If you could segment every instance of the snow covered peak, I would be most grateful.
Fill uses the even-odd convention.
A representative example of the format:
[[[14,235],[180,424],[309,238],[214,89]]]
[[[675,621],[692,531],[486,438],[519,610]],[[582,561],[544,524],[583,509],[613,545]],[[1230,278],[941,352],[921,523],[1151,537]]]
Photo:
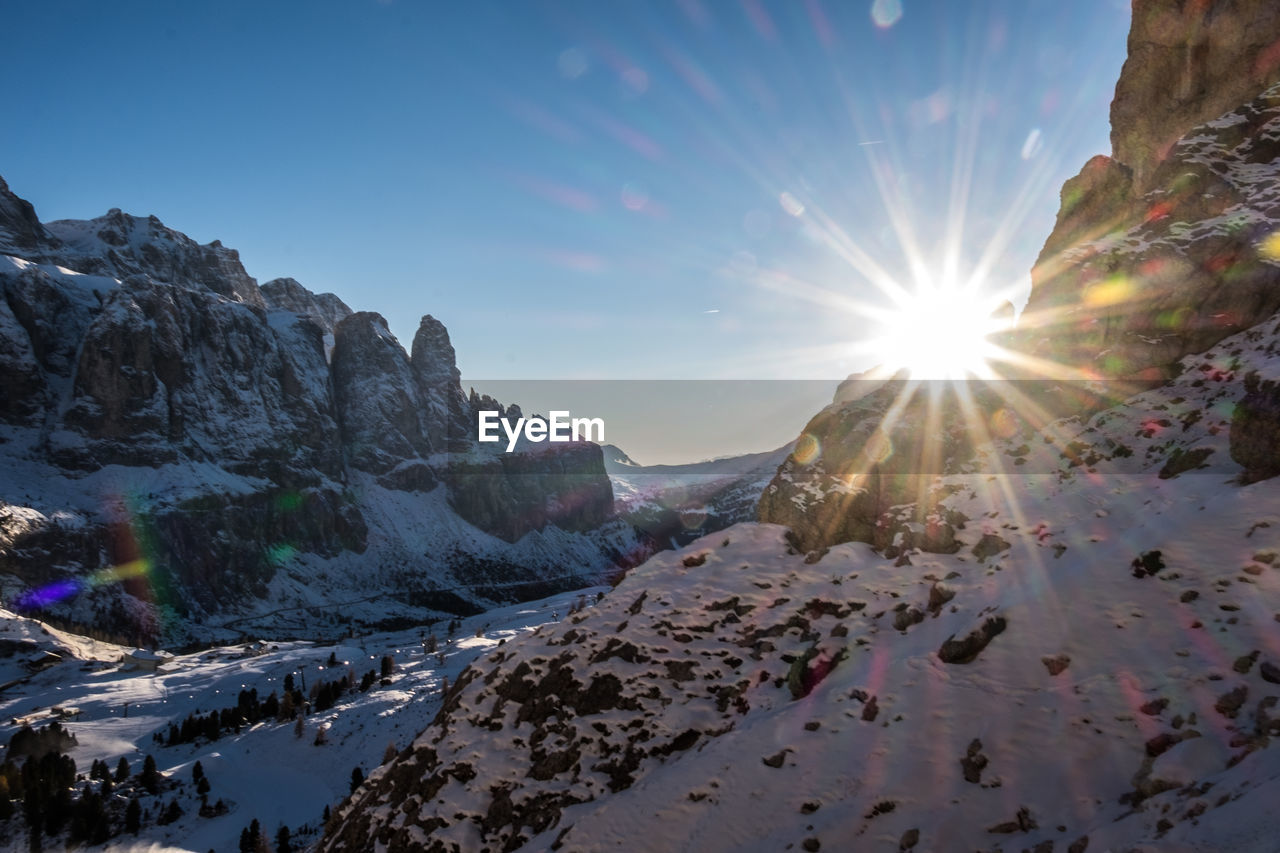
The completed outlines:
[[[314,293],[306,288],[293,278],[285,277],[271,280],[261,285],[261,292],[268,307],[290,311],[301,316],[305,316],[317,323],[326,334],[331,335],[339,322],[354,312],[334,293]]]
[[[125,278],[132,275],[145,275],[157,281],[188,287],[206,288],[225,297],[259,308],[266,306],[255,280],[247,274],[236,250],[225,247],[218,239],[202,246],[183,233],[167,227],[155,216],[137,217],[112,208],[106,215],[89,220],[61,220],[48,223],[46,227],[62,244],[58,254],[66,266],[84,273]]]

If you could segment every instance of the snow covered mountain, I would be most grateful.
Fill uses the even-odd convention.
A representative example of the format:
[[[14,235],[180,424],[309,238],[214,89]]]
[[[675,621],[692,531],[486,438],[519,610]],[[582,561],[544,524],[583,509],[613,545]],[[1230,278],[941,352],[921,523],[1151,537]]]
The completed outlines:
[[[1058,365],[1060,376],[938,390],[903,380],[842,391],[809,425],[760,498],[760,523],[741,524],[648,560],[593,607],[494,650],[459,676],[432,725],[337,809],[320,849],[507,850],[797,850],[1274,851],[1279,824],[1272,805],[1280,795],[1280,644],[1280,257],[1275,189],[1280,170],[1275,4],[1244,0],[1209,5],[1136,1],[1128,61],[1113,106],[1115,158],[1095,159],[1063,189],[1063,210],[1036,269],[1030,306],[1003,345]]]
[[[605,468],[612,482],[616,513],[634,526],[654,543],[654,550],[683,546],[710,531],[719,530],[740,522],[754,520],[759,495],[791,451],[792,443],[775,450],[680,465],[639,465],[616,446],[608,445],[603,448]]]
[[[612,494],[598,446],[585,443],[557,445],[538,453],[494,454],[473,440],[474,406],[501,408],[500,403],[464,396],[449,335],[440,321],[426,315],[407,353],[378,314],[353,312],[333,294],[312,294],[295,281],[281,278],[259,288],[233,251],[216,242],[202,246],[158,221],[113,211],[94,220],[40,223],[32,207],[0,182],[0,570],[0,591],[7,602],[136,640],[231,637],[248,628],[299,631],[297,620],[241,620],[256,613],[311,612],[312,632],[327,632],[341,602],[344,618],[376,620],[479,608],[594,582],[618,564],[634,560],[635,534],[612,516]]]
[[[342,810],[322,849],[356,851],[375,839],[394,849],[616,849],[643,837],[653,849],[1074,849],[1271,850],[1276,826],[1267,804],[1280,793],[1280,752],[1270,747],[1280,730],[1280,650],[1273,641],[1280,614],[1280,480],[1246,484],[1231,416],[1248,394],[1240,375],[1280,376],[1279,315],[1185,362],[1178,380],[1084,419],[1071,417],[979,446],[973,472],[934,477],[939,509],[957,522],[945,554],[902,542],[898,556],[860,541],[800,552],[791,530],[772,524],[742,524],[649,560],[586,612],[507,644],[461,674],[437,719],[398,760],[378,770]]]

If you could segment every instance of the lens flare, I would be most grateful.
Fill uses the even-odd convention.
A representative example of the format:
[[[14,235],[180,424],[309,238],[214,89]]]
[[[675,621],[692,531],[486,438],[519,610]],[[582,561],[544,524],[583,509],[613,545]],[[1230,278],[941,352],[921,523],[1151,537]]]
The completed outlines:
[[[876,0],[872,4],[870,13],[872,19],[876,26],[882,29],[887,29],[893,26],[902,17],[903,9],[900,0]]]

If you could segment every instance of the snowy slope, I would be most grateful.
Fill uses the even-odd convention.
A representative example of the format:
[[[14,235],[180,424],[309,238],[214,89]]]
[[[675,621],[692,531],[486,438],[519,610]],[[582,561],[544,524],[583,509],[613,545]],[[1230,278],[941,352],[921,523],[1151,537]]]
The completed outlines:
[[[256,817],[273,838],[278,824],[318,831],[324,807],[335,805],[348,793],[351,770],[358,765],[367,773],[378,765],[389,743],[402,749],[439,711],[442,681],[455,679],[474,658],[569,610],[579,596],[596,594],[595,589],[492,611],[468,620],[448,639],[443,624],[434,627],[443,661],[422,648],[426,629],[345,638],[337,643],[285,642],[266,644],[260,654],[247,644],[179,656],[155,674],[132,671],[118,665],[126,648],[75,637],[5,611],[0,611],[0,641],[30,639],[65,656],[66,661],[0,689],[0,740],[7,741],[17,727],[9,722],[18,717],[39,726],[54,705],[78,708],[80,716],[64,723],[80,742],[70,753],[82,773],[98,758],[114,766],[122,755],[138,767],[144,754],[151,754],[171,780],[160,796],[142,798],[152,812],[176,798],[188,815],[170,826],[146,825],[137,842],[195,851],[236,849],[240,832]],[[396,669],[390,685],[344,695],[331,710],[306,716],[303,738],[295,736],[293,722],[261,722],[236,734],[227,731],[219,740],[169,747],[154,743],[151,736],[192,713],[234,705],[239,691],[255,687],[264,700],[290,672],[311,682],[335,677],[327,663],[331,653],[342,662],[337,674],[377,669],[383,654],[393,655]],[[221,798],[230,810],[220,817],[200,818],[190,767],[200,761],[211,783],[210,802]],[[23,670],[18,662],[0,658],[0,672]],[[313,743],[317,729],[327,727],[328,741],[323,747]],[[106,847],[115,850],[132,840],[123,835]],[[16,849],[25,847],[20,834],[9,836]],[[21,818],[6,825],[13,832]]]
[[[1280,795],[1280,753],[1269,747],[1280,730],[1280,480],[1243,485],[1227,450],[1230,414],[1247,370],[1280,377],[1279,317],[1184,362],[1180,379],[1088,419],[1059,421],[1037,436],[1013,436],[986,447],[980,473],[939,478],[945,505],[967,517],[956,554],[911,553],[892,561],[859,542],[801,555],[790,548],[784,527],[746,523],[649,560],[587,612],[497,649],[462,676],[442,715],[397,762],[379,771],[344,808],[324,850],[423,848],[428,850],[645,848],[666,850],[895,849],[949,850],[1048,849],[1274,850],[1277,824],[1270,806]],[[1195,451],[1202,467],[1176,473],[1175,451]],[[1134,572],[1132,561],[1159,550],[1156,573]]]

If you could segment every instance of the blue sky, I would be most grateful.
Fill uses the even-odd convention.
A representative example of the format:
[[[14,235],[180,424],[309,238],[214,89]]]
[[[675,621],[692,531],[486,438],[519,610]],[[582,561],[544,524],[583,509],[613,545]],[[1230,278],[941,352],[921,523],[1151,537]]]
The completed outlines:
[[[406,345],[424,312],[442,318],[452,335],[465,378],[837,378],[871,363],[850,345],[871,333],[866,318],[839,308],[841,299],[875,304],[884,298],[847,259],[851,246],[909,284],[912,262],[940,270],[944,245],[958,246],[958,269],[970,271],[998,234],[986,285],[1025,300],[1028,269],[1053,223],[1059,187],[1091,155],[1109,151],[1107,111],[1124,53],[1129,5],[1123,0],[937,0],[698,0],[590,2],[151,2],[97,3],[46,1],[6,4],[6,131],[0,137],[0,174],[47,219],[96,217],[112,207],[156,216],[204,243],[216,238],[240,250],[248,271],[261,281],[290,274],[315,291],[335,291],[356,309],[379,311]]]

